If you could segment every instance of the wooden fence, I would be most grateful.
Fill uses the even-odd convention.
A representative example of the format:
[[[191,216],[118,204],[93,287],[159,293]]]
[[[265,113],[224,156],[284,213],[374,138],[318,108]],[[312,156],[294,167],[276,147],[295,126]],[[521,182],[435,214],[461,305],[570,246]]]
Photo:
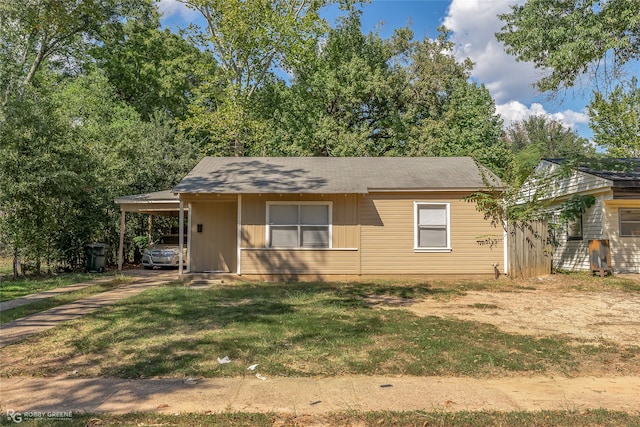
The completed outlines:
[[[553,250],[552,246],[548,241],[548,225],[546,221],[535,221],[524,223],[515,223],[509,224],[507,236],[508,240],[508,253],[509,273],[512,278],[528,278],[546,275],[551,273],[552,262],[553,258]]]

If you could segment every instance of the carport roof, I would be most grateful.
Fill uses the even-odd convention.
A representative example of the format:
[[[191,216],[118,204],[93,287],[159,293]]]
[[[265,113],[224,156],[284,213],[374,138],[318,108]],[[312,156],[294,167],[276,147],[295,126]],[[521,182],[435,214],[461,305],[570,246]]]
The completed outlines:
[[[485,189],[489,181],[493,187],[501,187],[501,182],[493,173],[478,164],[470,157],[251,157],[206,157],[174,188],[172,192],[189,194],[204,193],[233,194],[266,193],[311,193],[320,194],[357,193],[362,194],[374,191],[474,190]]]
[[[179,211],[179,200],[177,194],[170,190],[166,190],[149,193],[132,195],[118,197],[114,200],[116,204],[120,205],[121,211],[126,212],[134,212],[154,214],[154,215],[175,216]]]

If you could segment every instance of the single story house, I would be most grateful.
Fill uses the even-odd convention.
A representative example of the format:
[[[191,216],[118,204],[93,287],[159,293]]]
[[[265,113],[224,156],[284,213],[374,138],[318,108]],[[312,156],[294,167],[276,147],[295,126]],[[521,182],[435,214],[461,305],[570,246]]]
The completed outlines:
[[[567,167],[566,160],[550,158],[541,160],[532,176],[534,181],[545,180],[545,191],[540,197],[550,202],[549,210],[558,208],[573,195],[589,195],[595,197],[595,204],[586,210],[582,216],[571,223],[563,224],[555,237],[558,244],[554,251],[553,261],[556,268],[567,270],[594,270],[594,263],[606,262],[607,268],[614,272],[627,272],[640,273],[640,159],[634,158],[596,160],[583,162],[576,166]],[[601,250],[601,262],[594,258],[594,251]],[[600,250],[600,241],[603,246]]]
[[[206,157],[172,190],[180,202],[180,230],[187,229],[187,262],[187,272],[222,272],[265,277],[282,276],[383,275],[494,275],[494,264],[505,265],[504,233],[501,227],[493,227],[466,197],[477,191],[501,185],[497,177],[468,157],[433,158],[425,157],[404,158],[244,157]]]

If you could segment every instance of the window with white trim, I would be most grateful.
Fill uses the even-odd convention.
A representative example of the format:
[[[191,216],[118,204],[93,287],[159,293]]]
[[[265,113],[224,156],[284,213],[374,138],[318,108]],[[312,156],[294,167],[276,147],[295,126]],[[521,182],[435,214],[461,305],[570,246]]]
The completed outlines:
[[[620,236],[640,236],[640,209],[619,209],[619,214]]]
[[[443,251],[450,250],[450,226],[449,203],[433,203],[415,202],[415,241],[414,246],[416,250],[424,250]]]
[[[267,202],[267,247],[274,248],[331,248],[331,204],[326,202],[310,202],[302,203],[280,202]]]

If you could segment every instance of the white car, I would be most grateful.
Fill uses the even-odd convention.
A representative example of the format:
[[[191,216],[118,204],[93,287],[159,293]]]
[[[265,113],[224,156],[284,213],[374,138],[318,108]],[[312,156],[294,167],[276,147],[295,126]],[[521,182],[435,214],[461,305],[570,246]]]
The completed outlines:
[[[143,251],[142,264],[145,269],[151,269],[155,267],[179,267],[179,261],[180,252],[179,243],[179,235],[165,235],[160,237],[157,243],[151,245]],[[183,254],[183,264],[186,264],[187,247],[186,236],[182,250]]]

